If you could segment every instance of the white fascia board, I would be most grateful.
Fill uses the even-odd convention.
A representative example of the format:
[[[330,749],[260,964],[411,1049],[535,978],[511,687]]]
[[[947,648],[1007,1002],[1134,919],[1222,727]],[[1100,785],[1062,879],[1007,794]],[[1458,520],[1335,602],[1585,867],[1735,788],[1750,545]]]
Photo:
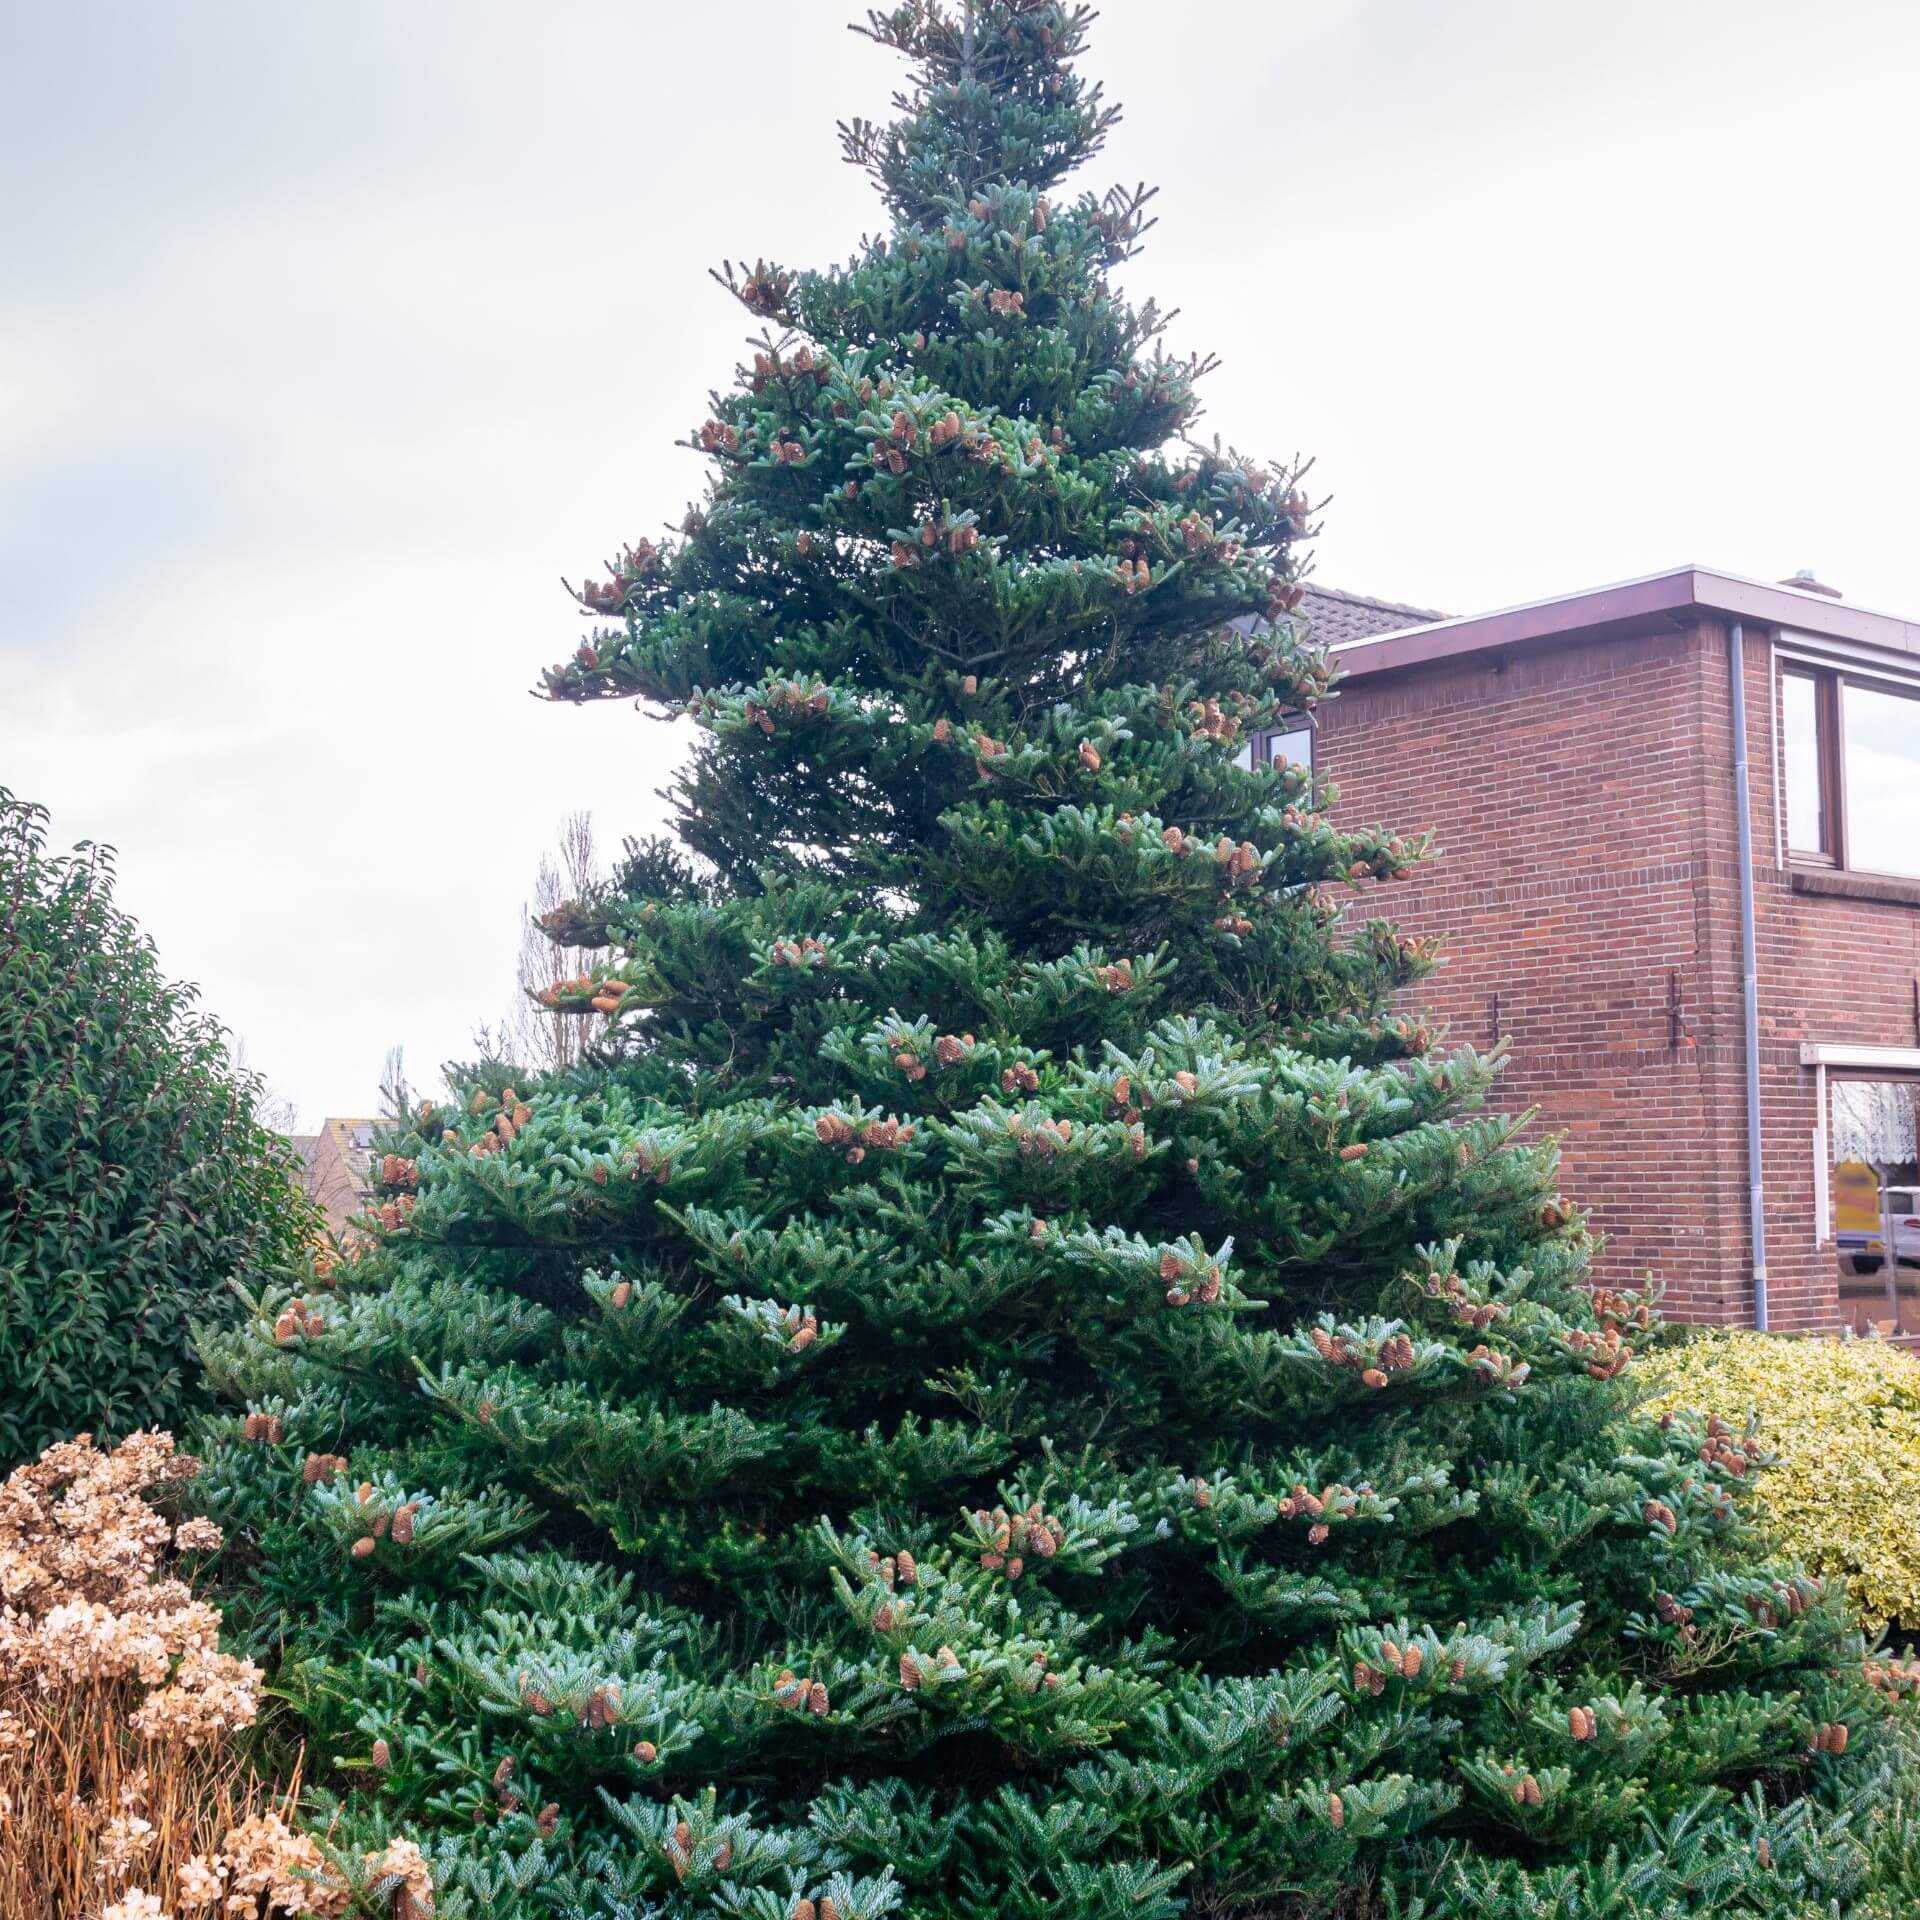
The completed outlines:
[[[1920,1047],[1900,1047],[1823,1043],[1802,1043],[1800,1050],[1801,1064],[1805,1066],[1850,1069],[1880,1069],[1898,1072],[1920,1072]]]

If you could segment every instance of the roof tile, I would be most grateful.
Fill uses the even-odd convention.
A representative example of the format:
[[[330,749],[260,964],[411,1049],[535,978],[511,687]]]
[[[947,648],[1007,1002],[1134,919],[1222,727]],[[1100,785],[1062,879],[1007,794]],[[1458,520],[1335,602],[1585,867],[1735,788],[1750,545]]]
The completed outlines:
[[[1373,635],[1450,618],[1441,612],[1309,583],[1304,586],[1299,615],[1307,622],[1313,642],[1322,647],[1332,647]]]

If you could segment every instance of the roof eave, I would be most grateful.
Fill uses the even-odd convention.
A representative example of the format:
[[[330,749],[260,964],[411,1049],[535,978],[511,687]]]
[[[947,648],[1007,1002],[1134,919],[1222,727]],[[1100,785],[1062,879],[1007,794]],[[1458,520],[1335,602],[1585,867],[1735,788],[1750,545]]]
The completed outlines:
[[[1696,566],[1688,567],[1478,615],[1394,630],[1339,645],[1332,652],[1343,674],[1348,678],[1411,668],[1469,655],[1520,650],[1582,638],[1597,638],[1680,627],[1699,614],[1739,619],[1807,635],[1828,637],[1920,660],[1920,623],[1854,606],[1822,596]]]

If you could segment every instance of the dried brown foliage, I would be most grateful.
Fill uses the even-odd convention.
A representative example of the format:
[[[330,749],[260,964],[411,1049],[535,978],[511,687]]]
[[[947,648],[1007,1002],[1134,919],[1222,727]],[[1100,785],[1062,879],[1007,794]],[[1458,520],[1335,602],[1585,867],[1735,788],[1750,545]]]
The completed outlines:
[[[146,1495],[191,1477],[196,1467],[164,1433],[139,1433],[106,1452],[85,1436],[56,1446],[0,1483],[0,1920],[165,1920],[195,1913],[249,1920],[272,1914],[342,1915],[353,1897],[346,1881],[294,1816],[298,1774],[277,1797],[253,1773],[231,1738],[254,1721],[262,1675],[249,1663],[218,1651],[219,1612],[193,1597],[180,1562],[219,1548],[219,1529],[203,1518],[172,1523]],[[399,1841],[364,1863],[364,1877],[398,1920],[431,1913],[431,1884],[412,1845]]]

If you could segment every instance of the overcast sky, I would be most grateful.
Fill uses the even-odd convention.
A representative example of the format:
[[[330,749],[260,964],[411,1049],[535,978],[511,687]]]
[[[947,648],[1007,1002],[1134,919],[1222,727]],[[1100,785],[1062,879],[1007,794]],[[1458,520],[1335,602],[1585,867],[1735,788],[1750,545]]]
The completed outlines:
[[[398,1041],[426,1077],[509,1001],[521,899],[563,813],[590,807],[605,839],[652,828],[683,735],[626,707],[548,708],[524,691],[580,634],[556,582],[681,515],[701,472],[680,447],[752,323],[704,272],[729,254],[806,265],[840,258],[880,214],[864,180],[838,162],[835,119],[886,110],[891,59],[843,30],[847,0],[327,0],[0,0],[0,782],[53,808],[55,835],[117,843],[124,900],[307,1119],[370,1110],[383,1049]],[[1221,353],[1203,426],[1258,454],[1313,453],[1333,502],[1317,558],[1322,581],[1464,612],[1697,561],[1769,578],[1810,566],[1857,601],[1918,615],[1914,82],[1920,73],[1920,9],[1898,0],[1259,0],[1107,0],[1091,62],[1128,113],[1089,182],[1158,180],[1161,222],[1128,285],[1181,309],[1174,341]]]

